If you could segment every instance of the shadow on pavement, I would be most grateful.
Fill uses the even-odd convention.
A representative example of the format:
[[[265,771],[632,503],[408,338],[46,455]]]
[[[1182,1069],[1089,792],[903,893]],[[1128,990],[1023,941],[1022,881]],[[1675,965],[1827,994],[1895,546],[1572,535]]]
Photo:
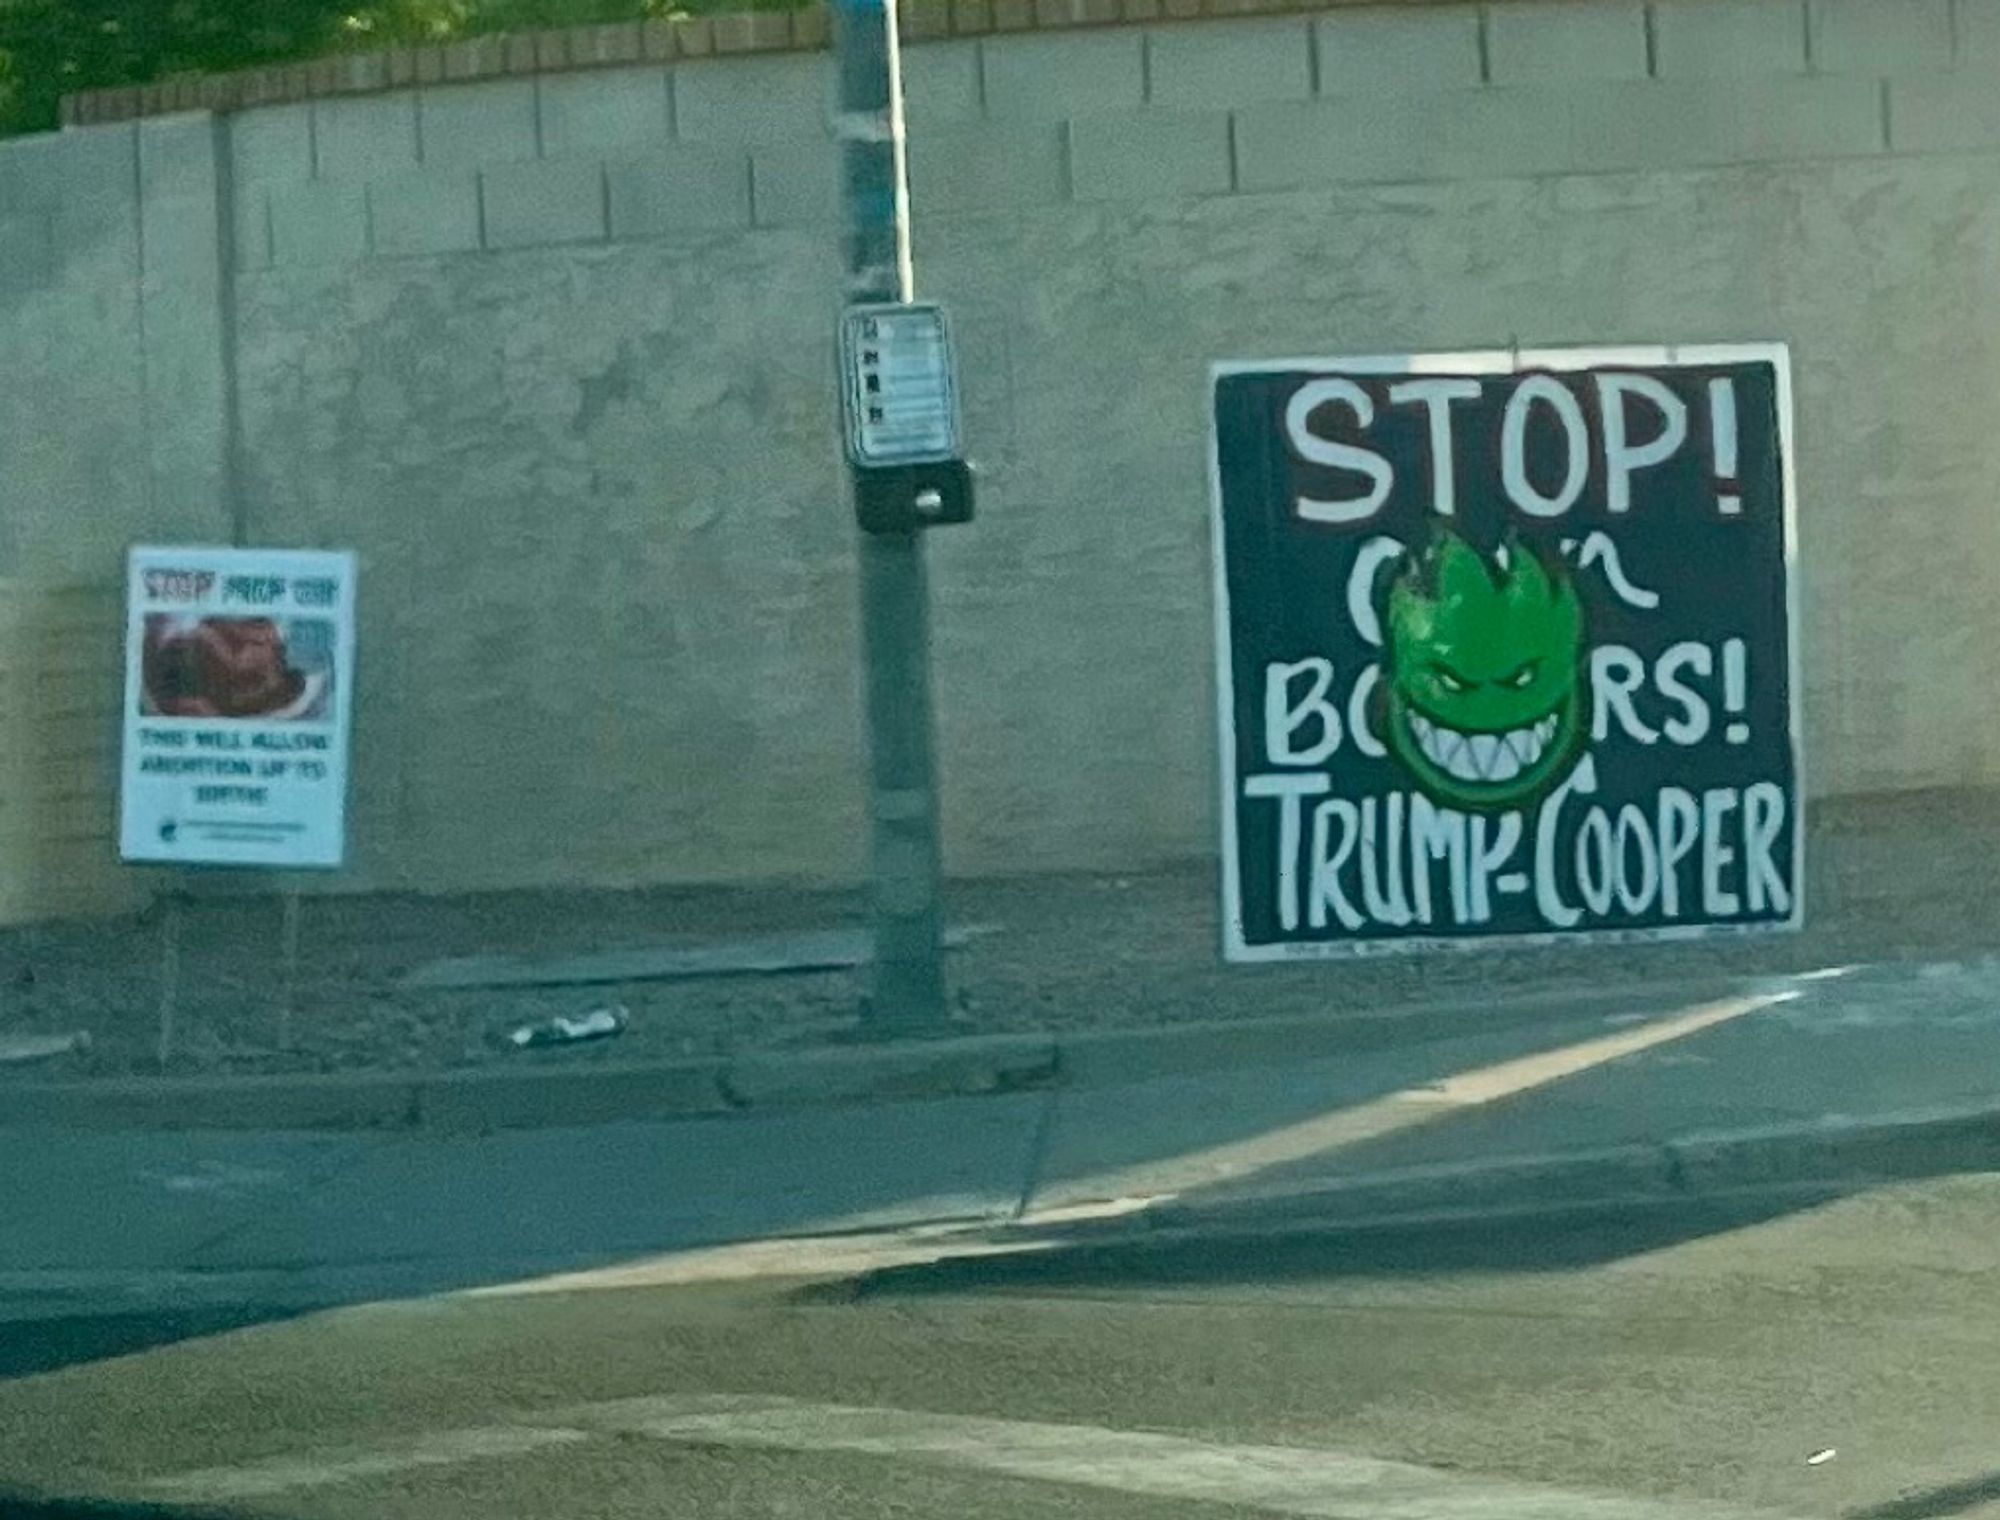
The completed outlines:
[[[1799,998],[1588,1064],[1512,1060],[1520,1085],[1481,1083],[1492,1069],[1468,1060],[1455,1075],[1469,1102],[1389,1117],[1381,1128],[1314,1123],[1292,1144],[1238,1150],[1227,1158],[1235,1169],[1212,1182],[1146,1187],[1095,1196],[1171,1199],[1171,1216],[1132,1215],[1067,1218],[1042,1227],[1038,1251],[879,1271],[862,1282],[862,1292],[1052,1291],[1268,1281],[1294,1274],[1359,1277],[1573,1270],[1740,1229],[1892,1183],[2000,1169],[1989,1124],[1852,1156],[1780,1138],[1835,1113],[1866,1118],[1961,1105],[1983,1111],[1990,1102],[1991,1057],[2000,1044],[1992,989],[1987,983],[1878,970],[1809,989]],[[1524,1162],[1591,1153],[1648,1155],[1669,1138],[1743,1134],[1744,1157],[1771,1135],[1770,1166],[1746,1159],[1740,1176],[1768,1184],[1758,1192],[1702,1196],[1697,1189],[1623,1204],[1580,1197],[1561,1211],[1498,1223],[1470,1218],[1421,1225],[1361,1226],[1285,1220],[1282,1199],[1365,1177],[1520,1158]],[[1657,1170],[1637,1161],[1638,1188],[1660,1192],[1674,1162],[1662,1151]],[[1365,1094],[1322,1105],[1328,1119],[1345,1121],[1371,1107]],[[1263,1221],[1231,1210],[1261,1197],[1279,1200]],[[1469,1212],[1481,1205],[1475,1171],[1455,1202]],[[1606,1167],[1608,1193],[1623,1189],[1622,1165]]]
[[[121,1503],[86,1499],[45,1498],[0,1490],[0,1520],[244,1520],[241,1515],[225,1517],[215,1511],[187,1509],[175,1506]]]
[[[245,1306],[240,1308],[109,1313],[98,1315],[69,1315],[0,1325],[0,1380],[57,1370],[70,1365],[127,1355],[188,1339],[196,1339],[294,1317],[296,1310]],[[14,1511],[5,1507],[10,1501],[0,1494],[0,1520],[11,1520]]]
[[[1852,1512],[1849,1520],[1939,1520],[1973,1511],[2000,1498],[2000,1471],[1973,1480],[1917,1492],[1877,1506]]]
[[[801,1288],[798,1299],[819,1302],[964,1293],[1100,1293],[1334,1278],[1422,1277],[1472,1273],[1559,1272],[1586,1268],[1752,1226],[1833,1201],[1856,1190],[1830,1187],[1750,1198],[1598,1207],[1572,1214],[1525,1217],[1505,1222],[1455,1221],[1278,1234],[1252,1232],[1110,1239],[1097,1232],[1080,1232],[1054,1248],[877,1270],[839,1284]]]

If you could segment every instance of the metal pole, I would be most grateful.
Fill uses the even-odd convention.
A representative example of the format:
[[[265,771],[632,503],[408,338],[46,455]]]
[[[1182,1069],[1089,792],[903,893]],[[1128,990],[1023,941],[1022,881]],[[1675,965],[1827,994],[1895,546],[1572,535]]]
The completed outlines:
[[[162,924],[160,992],[158,1014],[157,1063],[163,1071],[168,1067],[174,1047],[180,986],[182,917],[181,893],[177,888],[166,895]]]
[[[892,1033],[941,1027],[947,1019],[941,947],[941,868],[929,658],[928,597],[921,530],[894,533],[861,532],[860,584],[870,762],[874,928],[873,991],[864,1019],[877,1032]],[[833,41],[839,85],[836,125],[842,175],[844,294],[847,305],[910,301],[913,296],[896,0],[834,0]]]
[[[281,936],[282,961],[278,1037],[279,1049],[289,1051],[293,1044],[293,1020],[298,972],[302,908],[302,894],[296,884],[289,884],[284,892]]]

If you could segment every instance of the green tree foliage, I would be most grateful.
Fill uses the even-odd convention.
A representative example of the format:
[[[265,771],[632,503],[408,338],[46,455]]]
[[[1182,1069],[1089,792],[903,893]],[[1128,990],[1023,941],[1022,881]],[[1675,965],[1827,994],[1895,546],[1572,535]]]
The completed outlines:
[[[80,90],[142,84],[187,73],[215,73],[298,60],[340,51],[449,40],[472,35],[738,8],[722,0],[0,0],[0,134],[44,130],[57,126],[60,97]]]

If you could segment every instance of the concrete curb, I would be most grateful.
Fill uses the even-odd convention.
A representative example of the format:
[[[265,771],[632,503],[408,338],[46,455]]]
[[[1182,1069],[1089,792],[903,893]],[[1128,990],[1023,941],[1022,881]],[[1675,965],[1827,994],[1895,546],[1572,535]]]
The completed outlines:
[[[1502,1157],[1366,1174],[1311,1188],[1215,1198],[1185,1197],[1162,1202],[1103,1228],[1108,1239],[1139,1223],[1146,1233],[1339,1232],[1745,1197],[1768,1192],[1848,1188],[1922,1177],[2000,1170],[2000,1107],[1914,1111],[1863,1119],[1835,1116],[1804,1123],[1692,1134],[1672,1139],[1597,1150]],[[1020,1224],[1034,1227],[1032,1210]]]
[[[689,1062],[553,1064],[528,1055],[520,1065],[451,1071],[173,1078],[127,1077],[79,1081],[0,1080],[0,1128],[370,1130],[459,1133],[757,1113],[796,1108],[1122,1085],[1189,1073],[1295,1062],[1490,1032],[1548,1019],[1682,1007],[1773,980],[1642,984],[1613,993],[1577,988],[1482,1003],[1470,1018],[1465,1002],[1448,1002],[1312,1017],[1213,1022],[1082,1033],[1025,1033],[741,1055]]]
[[[1058,1068],[1055,1041],[1049,1036],[1004,1036],[681,1063],[538,1066],[458,1072],[196,1078],[125,1078],[81,1082],[0,1085],[0,1125],[75,1129],[411,1130],[458,1134],[643,1120],[720,1116],[781,1109],[1031,1090],[1052,1085]]]

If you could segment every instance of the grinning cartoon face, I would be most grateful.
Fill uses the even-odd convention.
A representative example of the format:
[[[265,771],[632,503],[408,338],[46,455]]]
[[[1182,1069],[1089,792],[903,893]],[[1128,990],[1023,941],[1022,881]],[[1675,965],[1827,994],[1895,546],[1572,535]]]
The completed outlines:
[[[1431,797],[1453,806],[1483,810],[1519,807],[1544,793],[1566,773],[1579,751],[1587,711],[1582,606],[1561,563],[1551,570],[1534,552],[1512,541],[1489,561],[1455,532],[1444,530],[1421,554],[1409,553],[1388,597],[1385,741]]]

